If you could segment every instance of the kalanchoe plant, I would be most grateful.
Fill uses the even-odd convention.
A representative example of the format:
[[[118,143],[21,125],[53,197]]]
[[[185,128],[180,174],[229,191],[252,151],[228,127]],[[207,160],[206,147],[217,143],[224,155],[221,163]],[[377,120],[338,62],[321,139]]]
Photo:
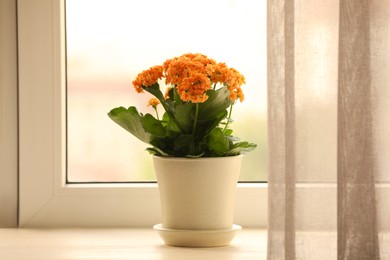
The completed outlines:
[[[128,108],[120,107],[112,109],[108,114],[111,119],[142,141],[151,145],[147,150],[153,154],[161,156],[184,157],[216,157],[237,155],[254,149],[256,145],[252,143],[241,141],[232,135],[233,131],[230,129],[232,112],[233,107],[237,100],[244,101],[244,96],[241,87],[245,82],[244,76],[234,69],[227,67],[225,63],[218,63],[202,54],[188,54],[165,61],[163,65],[153,67],[140,73],[132,83],[139,94],[146,91],[155,96],[148,103],[156,110],[156,117],[150,114],[140,114],[134,106]],[[164,79],[167,87],[164,95],[161,90],[158,81]],[[156,107],[161,104],[165,111],[160,119]]]

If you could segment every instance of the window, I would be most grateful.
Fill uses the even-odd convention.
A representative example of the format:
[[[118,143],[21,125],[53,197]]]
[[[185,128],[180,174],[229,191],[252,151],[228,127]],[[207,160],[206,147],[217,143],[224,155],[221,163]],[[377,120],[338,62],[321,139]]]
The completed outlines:
[[[266,2],[254,0],[242,1],[219,0],[207,1],[196,1],[192,4],[178,0],[160,0],[139,1],[117,0],[66,0],[67,75],[67,104],[68,182],[115,181],[155,181],[150,155],[144,150],[147,146],[112,122],[105,114],[114,107],[135,105],[143,112],[155,113],[146,104],[151,95],[136,93],[130,85],[137,73],[154,65],[160,64],[167,59],[189,52],[200,52],[237,69],[245,75],[247,83],[244,87],[246,98],[245,102],[236,104],[233,113],[235,134],[244,139],[258,144],[258,148],[245,156],[240,177],[242,181],[266,181],[266,175],[266,32]]]
[[[41,1],[18,1],[19,76],[19,122],[20,201],[20,227],[47,226],[152,226],[160,221],[159,200],[157,184],[133,184],[129,183],[115,184],[66,184],[66,164],[65,79],[65,58],[64,1],[58,0],[45,0]],[[251,227],[266,225],[267,207],[266,188],[265,184],[240,184],[238,188],[236,206],[236,222],[244,226]]]

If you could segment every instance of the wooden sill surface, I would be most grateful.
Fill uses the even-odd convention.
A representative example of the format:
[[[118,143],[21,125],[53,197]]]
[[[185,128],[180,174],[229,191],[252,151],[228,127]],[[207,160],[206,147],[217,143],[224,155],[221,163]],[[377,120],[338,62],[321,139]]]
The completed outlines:
[[[267,235],[266,230],[254,229],[244,229],[237,234],[230,246],[211,248],[189,248],[173,247],[164,245],[161,239],[155,231],[151,229],[109,228],[89,229],[71,228],[73,229],[0,229],[0,259],[5,260],[33,260],[82,259],[94,260],[95,259],[104,260],[119,259],[134,260],[200,260],[232,260],[245,259],[249,260],[262,259],[266,259],[266,247]]]

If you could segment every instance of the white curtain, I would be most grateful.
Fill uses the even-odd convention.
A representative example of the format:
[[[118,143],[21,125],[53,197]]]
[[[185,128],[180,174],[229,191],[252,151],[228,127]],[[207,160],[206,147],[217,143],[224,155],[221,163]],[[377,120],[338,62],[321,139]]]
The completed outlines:
[[[350,260],[367,259],[390,259],[390,23],[390,0],[268,0],[268,80],[269,146],[269,218],[268,259],[282,260],[287,259],[346,259]]]

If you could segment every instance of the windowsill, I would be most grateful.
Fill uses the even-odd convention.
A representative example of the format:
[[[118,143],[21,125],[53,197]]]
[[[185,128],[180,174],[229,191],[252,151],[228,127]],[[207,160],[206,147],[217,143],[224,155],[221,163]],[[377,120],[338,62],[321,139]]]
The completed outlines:
[[[137,182],[131,183],[107,183],[101,182],[103,183],[73,183],[65,184],[65,187],[70,188],[76,189],[81,188],[132,188],[149,189],[154,188],[154,189],[158,188],[158,184],[156,183],[135,183]],[[259,182],[247,183],[243,182],[245,183],[238,183],[237,186],[238,189],[242,188],[246,188],[267,189],[268,187],[268,183],[266,182]]]
[[[0,259],[16,260],[31,259],[49,259],[53,260],[60,259],[135,259],[139,260],[146,259],[230,259],[234,260],[239,259],[266,259],[267,237],[267,231],[263,229],[244,229],[237,234],[230,246],[211,248],[190,248],[172,247],[164,245],[161,239],[155,231],[151,229],[132,229],[128,228],[104,229],[85,229],[74,228],[70,229],[0,229]]]

